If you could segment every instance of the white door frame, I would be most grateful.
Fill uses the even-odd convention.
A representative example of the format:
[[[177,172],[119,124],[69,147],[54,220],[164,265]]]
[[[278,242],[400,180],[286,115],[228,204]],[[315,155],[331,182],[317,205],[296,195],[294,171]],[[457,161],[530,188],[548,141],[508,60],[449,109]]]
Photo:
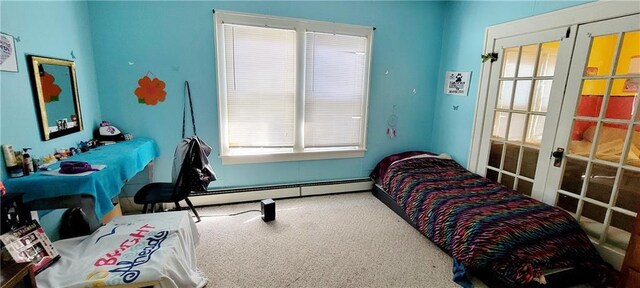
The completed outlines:
[[[494,48],[498,54],[498,61],[494,62],[496,67],[489,78],[493,77],[496,79],[500,78],[503,54],[505,48],[536,44],[559,40],[558,52],[548,106],[544,128],[543,140],[540,144],[536,167],[546,167],[549,162],[547,154],[541,152],[552,150],[559,116],[570,62],[575,38],[573,34],[566,38],[567,28],[577,30],[576,26],[552,29],[504,38],[496,39]],[[488,162],[493,126],[491,122],[485,121],[482,136],[478,152],[484,152],[478,155],[477,173],[484,175]],[[544,191],[545,180],[547,173],[546,169],[536,169],[531,197],[541,200]],[[485,114],[490,113],[489,117],[492,117],[497,97],[487,97]],[[487,95],[497,95],[499,81],[490,81]],[[535,90],[534,82],[532,82],[530,94]]]
[[[546,30],[563,27],[567,27],[614,18],[640,13],[640,4],[635,1],[598,1],[531,17],[502,24],[486,27],[485,32],[483,54],[494,52],[494,46],[497,39]],[[482,175],[486,173],[479,168],[480,145],[482,138],[485,115],[487,105],[490,75],[492,66],[498,66],[487,62],[482,65],[480,73],[480,83],[477,94],[474,121],[472,132],[472,142],[469,149],[467,168],[471,171]],[[540,153],[551,153],[551,151],[541,151]],[[572,29],[571,33],[575,33],[576,29]]]
[[[599,22],[587,24],[579,27],[574,52],[574,60],[572,60],[570,71],[575,71],[579,73],[571,73],[568,80],[565,98],[567,105],[563,105],[555,140],[553,147],[563,147],[568,151],[573,123],[582,89],[584,68],[589,59],[592,37],[630,31],[637,31],[640,16],[637,14],[629,17],[612,20],[606,26]],[[543,201],[554,206],[566,163],[556,168],[550,160],[545,170],[548,171],[547,181]],[[599,240],[592,239],[596,248],[604,259],[613,265],[616,269],[620,270],[624,257],[624,253],[604,245],[607,229],[603,229]],[[598,205],[607,209],[604,221],[603,227],[608,227],[612,216],[612,209],[615,205],[615,198],[604,206]],[[626,140],[625,145],[622,149],[621,158],[618,163],[611,163],[611,167],[615,167],[620,171],[620,167],[624,167],[624,156],[628,150],[631,140]],[[617,197],[617,192],[617,180],[612,188],[612,197]],[[583,185],[580,199],[589,199],[585,196],[587,187]],[[580,221],[582,206],[583,204],[579,204],[577,217]],[[591,151],[587,164],[596,158]],[[597,126],[595,136],[599,137],[598,131],[602,126]],[[612,74],[615,75],[615,69],[617,65],[612,65]],[[626,132],[629,139],[633,129]],[[617,61],[618,54],[614,54],[612,59]],[[636,117],[637,110],[631,117]],[[618,41],[622,44],[622,36]],[[636,118],[630,118],[631,123]],[[605,95],[609,94],[609,91],[605,91]],[[606,110],[602,112],[602,119]],[[565,157],[562,162],[567,162]],[[597,137],[593,143],[597,143]],[[592,147],[593,151],[598,147]]]

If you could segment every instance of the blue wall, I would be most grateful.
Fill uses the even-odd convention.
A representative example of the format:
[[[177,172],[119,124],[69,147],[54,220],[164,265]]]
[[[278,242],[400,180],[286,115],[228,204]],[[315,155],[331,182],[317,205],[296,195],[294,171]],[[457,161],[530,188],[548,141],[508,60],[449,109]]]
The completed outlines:
[[[14,2],[2,1],[0,5],[1,15],[0,26],[2,32],[21,38],[16,44],[19,73],[0,72],[0,144],[12,144],[16,150],[25,147],[33,147],[32,156],[40,156],[54,153],[54,148],[68,148],[76,145],[78,141],[92,138],[92,128],[98,124],[101,117],[97,89],[88,10],[86,2]],[[85,127],[84,131],[48,141],[42,141],[33,93],[26,58],[26,54],[31,54],[66,59],[75,61],[82,115]],[[1,172],[2,178],[6,177],[3,158]],[[70,51],[73,51],[77,59],[71,59]]]
[[[156,139],[162,152],[155,166],[155,180],[169,180],[174,147],[180,139],[183,92],[183,82],[189,79],[194,99],[199,136],[215,148],[211,161],[220,179],[212,184],[217,187],[226,187],[365,177],[380,159],[390,153],[413,149],[426,149],[431,134],[434,93],[443,26],[444,3],[438,2],[159,2],[88,2],[103,119],[110,121],[123,131]],[[371,26],[375,26],[369,114],[368,147],[365,158],[235,165],[222,165],[217,155],[219,148],[213,18],[211,9],[256,13]],[[133,93],[138,81],[148,70],[167,83],[167,99],[155,106],[139,105]],[[392,112],[393,105],[397,106],[396,113],[399,117],[397,138],[391,140],[385,134],[387,119]]]
[[[471,142],[475,108],[481,65],[480,56],[483,50],[485,27],[548,12],[584,3],[589,1],[537,1],[515,2],[461,1],[450,1],[446,3],[442,44],[434,107],[432,136],[429,146],[432,151],[445,151],[461,164],[466,166]],[[444,84],[444,75],[447,70],[472,72],[468,96],[451,96],[443,94]],[[458,110],[454,110],[452,106],[458,106]]]
[[[218,151],[217,104],[212,9],[257,13],[372,26],[376,27],[371,78],[368,137],[368,151],[365,158],[238,165],[223,165],[214,154],[211,159],[219,177],[213,186],[226,187],[365,177],[381,157],[395,152],[418,149],[449,153],[462,164],[466,163],[471,134],[485,27],[583,3],[574,1],[484,2],[477,1],[413,2],[192,2],[12,2],[3,0],[0,4],[0,31],[21,38],[17,45],[19,73],[0,72],[0,144],[13,144],[15,148],[32,147],[35,156],[52,153],[54,148],[74,146],[78,141],[91,138],[93,129],[102,120],[110,120],[123,131],[156,139],[162,153],[155,166],[156,180],[169,180],[173,150],[180,137],[183,80],[191,81],[200,136]],[[32,54],[69,59],[72,49],[76,57],[78,81],[85,131],[45,142],[41,140],[25,54]],[[155,106],[139,105],[133,93],[138,79],[150,70],[167,83],[167,100]],[[469,96],[446,96],[442,94],[445,70],[473,71]],[[399,118],[397,138],[389,139],[385,133],[387,119],[392,112],[394,104]],[[55,234],[57,222],[44,225]],[[4,169],[0,169],[0,176],[6,177]],[[453,105],[460,106],[457,111],[452,110]]]
[[[580,4],[585,1],[539,1],[517,2],[452,1],[436,2],[218,2],[214,1],[174,2],[120,2],[100,1],[80,2],[13,2],[1,1],[1,31],[20,37],[17,48],[20,73],[1,72],[0,143],[11,143],[17,148],[28,146],[34,148],[33,154],[37,156],[52,152],[55,147],[68,147],[91,137],[91,131],[100,120],[110,120],[123,131],[157,139],[162,155],[156,162],[156,180],[168,180],[173,150],[180,137],[180,128],[183,80],[191,81],[200,136],[218,151],[217,104],[212,9],[257,13],[372,26],[376,27],[371,79],[370,113],[368,132],[368,151],[365,158],[236,165],[222,165],[215,154],[211,159],[220,179],[213,186],[225,187],[365,177],[378,160],[390,153],[414,149],[424,149],[452,154],[455,159],[466,165],[472,127],[484,33],[487,26]],[[25,54],[35,54],[69,59],[71,50],[75,52],[85,131],[46,142],[41,142]],[[139,105],[133,93],[138,81],[149,70],[167,83],[167,100],[155,106]],[[469,96],[446,96],[442,93],[445,70],[473,71]],[[394,106],[399,117],[398,138],[390,139],[385,134],[386,122]],[[457,111],[452,110],[453,105],[460,106]]]
[[[17,56],[19,73],[0,72],[0,144],[12,144],[16,150],[23,147],[32,147],[31,157],[39,157],[45,154],[53,154],[55,148],[68,148],[75,145],[81,140],[91,139],[93,135],[92,128],[96,126],[101,118],[97,87],[88,10],[86,2],[15,2],[1,1],[0,6],[0,30],[21,40],[15,43]],[[41,135],[26,57],[29,54],[75,60],[81,107],[85,130],[80,132],[47,141],[41,141]],[[64,209],[57,209],[45,217],[43,212],[40,219],[42,226],[52,240],[58,240],[59,220]],[[4,167],[4,158],[2,158],[1,178],[7,177]],[[71,58],[70,52],[73,51],[76,59]]]

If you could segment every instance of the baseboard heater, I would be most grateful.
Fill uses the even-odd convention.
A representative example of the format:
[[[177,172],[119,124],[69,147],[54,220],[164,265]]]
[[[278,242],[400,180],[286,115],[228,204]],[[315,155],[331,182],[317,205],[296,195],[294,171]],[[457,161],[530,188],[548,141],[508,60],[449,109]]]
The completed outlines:
[[[267,198],[278,199],[330,194],[345,193],[351,192],[368,191],[372,189],[373,182],[368,178],[362,178],[360,179],[354,179],[316,182],[275,185],[251,187],[247,187],[216,189],[198,193],[191,194],[189,198],[195,206],[203,206],[245,202],[262,200]]]

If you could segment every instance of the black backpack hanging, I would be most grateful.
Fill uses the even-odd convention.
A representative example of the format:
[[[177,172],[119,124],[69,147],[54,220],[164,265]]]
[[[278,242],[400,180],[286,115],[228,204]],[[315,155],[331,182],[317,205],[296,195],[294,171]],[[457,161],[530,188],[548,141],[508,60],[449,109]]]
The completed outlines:
[[[208,184],[215,180],[215,175],[207,169],[201,169],[202,165],[200,161],[201,153],[202,153],[199,147],[198,139],[194,137],[190,143],[188,152],[182,167],[182,175],[181,184],[181,188],[189,192],[202,192],[207,191]]]
[[[209,183],[216,180],[215,173],[206,160],[211,150],[211,147],[198,138],[196,128],[189,83],[185,80],[185,102],[188,98],[188,103],[190,108],[192,124],[194,136],[185,138],[186,114],[186,105],[183,106],[183,120],[182,133],[183,141],[187,141],[188,145],[188,149],[182,162],[179,175],[177,180],[182,193],[200,192],[207,191]]]

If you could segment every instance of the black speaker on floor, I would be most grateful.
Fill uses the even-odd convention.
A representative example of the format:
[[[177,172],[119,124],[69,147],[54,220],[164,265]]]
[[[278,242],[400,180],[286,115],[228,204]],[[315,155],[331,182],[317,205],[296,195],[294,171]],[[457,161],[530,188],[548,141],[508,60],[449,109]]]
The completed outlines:
[[[276,214],[276,207],[275,202],[271,199],[266,199],[261,201],[261,209],[262,217],[263,221],[267,222],[275,220]]]

